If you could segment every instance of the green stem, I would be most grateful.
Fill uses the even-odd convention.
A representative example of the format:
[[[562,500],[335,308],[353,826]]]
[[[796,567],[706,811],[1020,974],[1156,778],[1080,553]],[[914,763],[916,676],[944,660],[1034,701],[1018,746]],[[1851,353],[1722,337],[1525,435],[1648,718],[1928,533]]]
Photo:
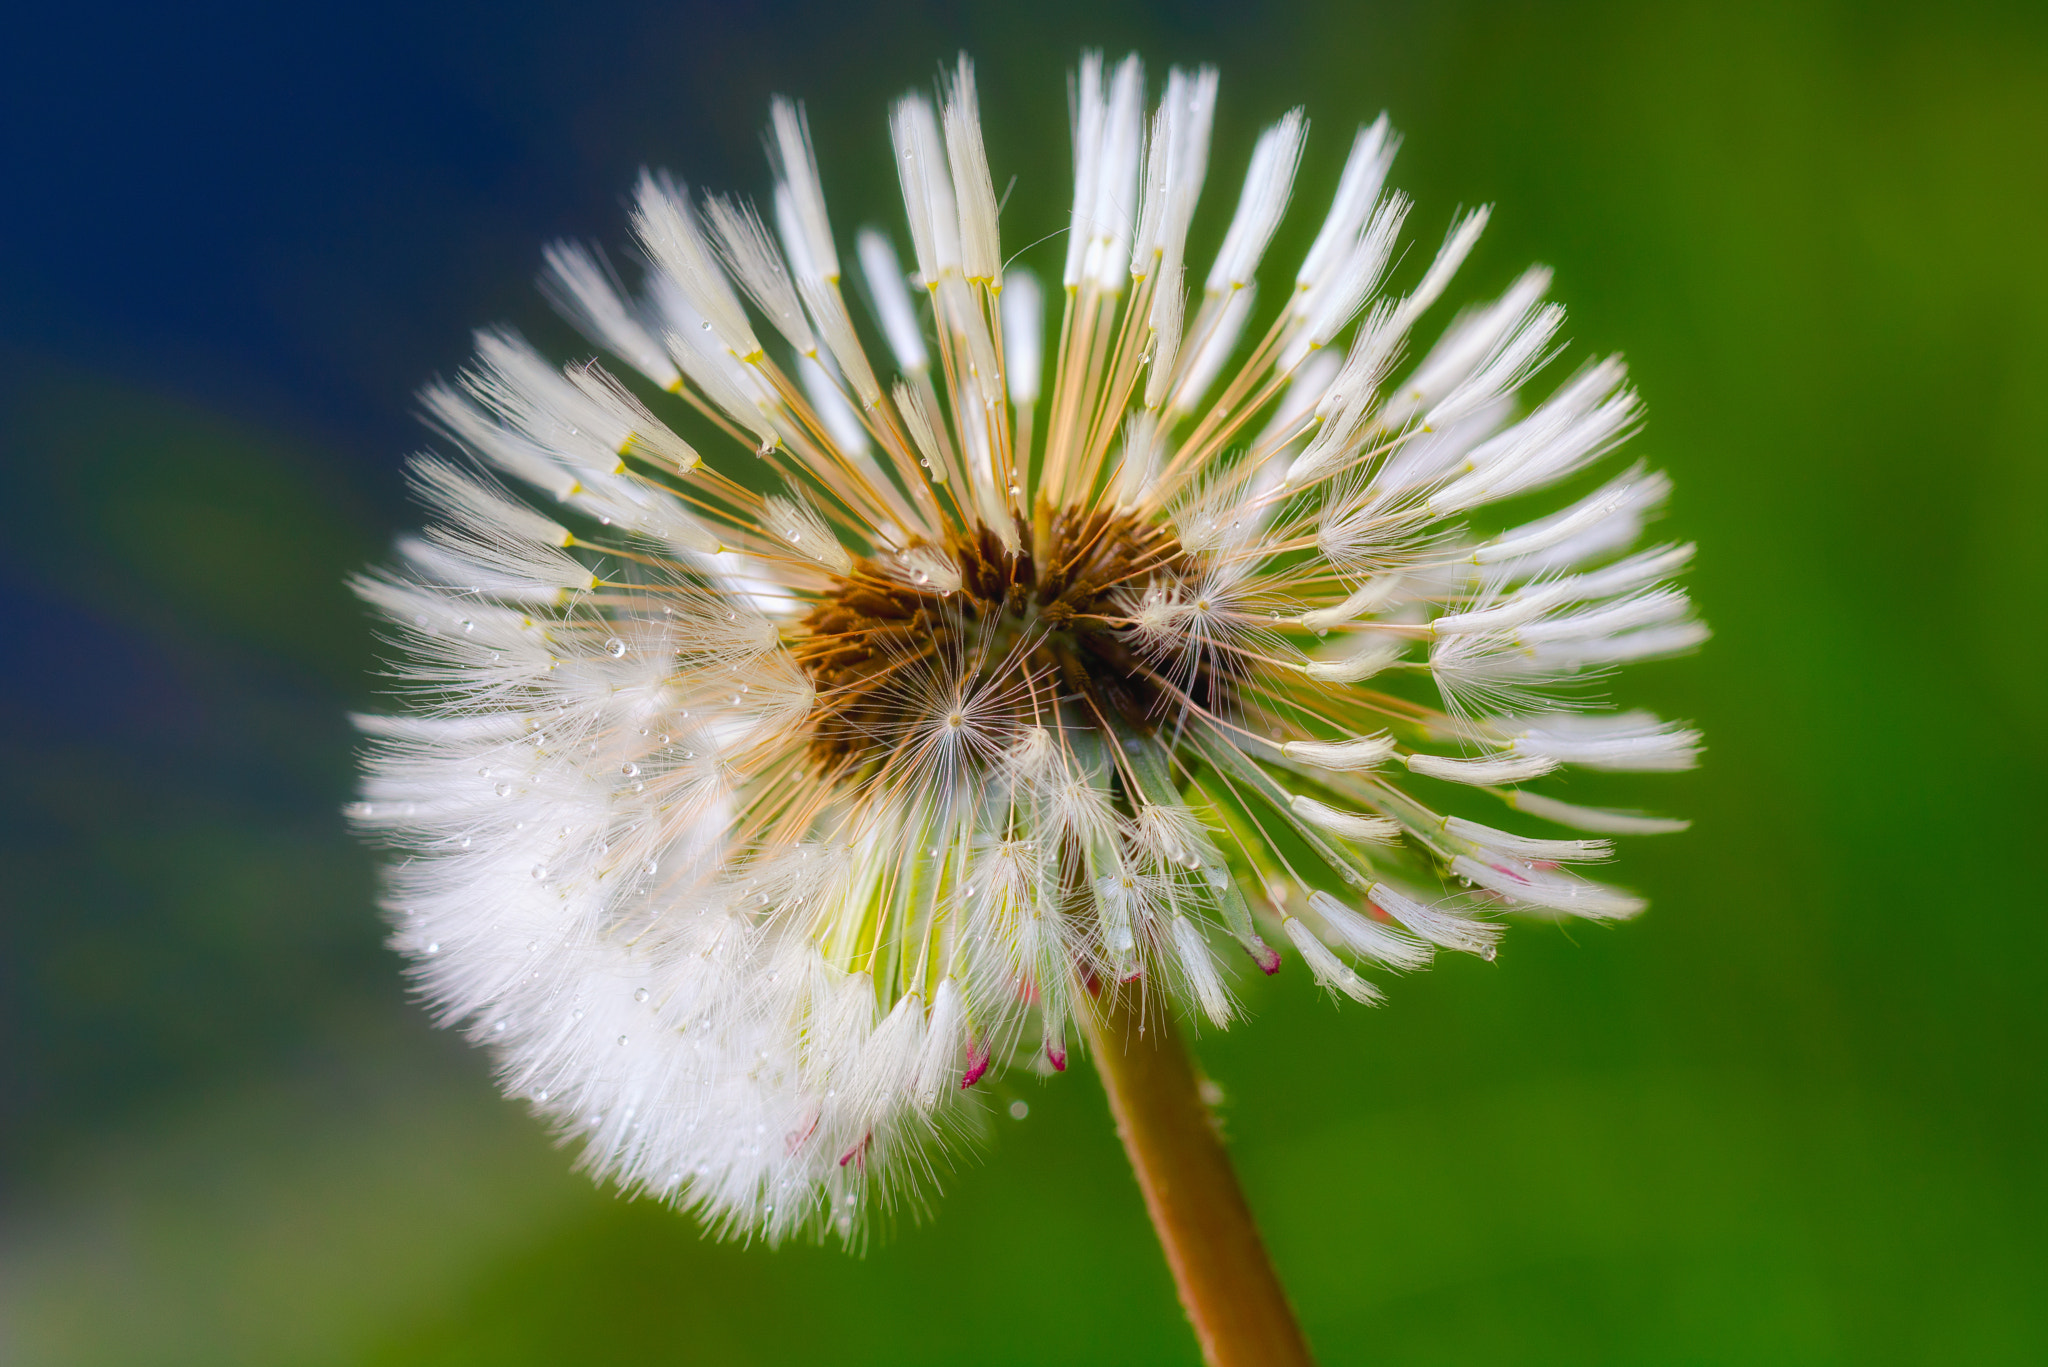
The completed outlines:
[[[1162,1245],[1181,1300],[1209,1367],[1310,1367],[1309,1349],[1268,1257],[1235,1174],[1202,1099],[1192,1060],[1169,1015],[1155,1008],[1148,1018],[1133,991],[1110,991],[1081,1015],[1094,1060],[1106,1087],[1117,1128]]]

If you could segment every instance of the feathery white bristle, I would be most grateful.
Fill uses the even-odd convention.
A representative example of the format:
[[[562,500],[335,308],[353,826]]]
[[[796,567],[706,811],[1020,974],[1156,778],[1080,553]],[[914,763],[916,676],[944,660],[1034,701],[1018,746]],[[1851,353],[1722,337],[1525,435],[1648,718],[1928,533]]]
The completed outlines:
[[[1519,782],[1538,777],[1558,767],[1558,762],[1545,756],[1527,756],[1460,758],[1415,753],[1405,756],[1405,762],[1410,771],[1427,777],[1464,784],[1487,785]]]
[[[1304,960],[1318,984],[1333,991],[1340,992],[1361,1004],[1376,1005],[1385,1000],[1382,993],[1360,977],[1319,939],[1298,917],[1289,917],[1283,923],[1284,931]]]
[[[944,136],[953,184],[957,192],[963,273],[969,281],[1000,285],[1002,264],[997,221],[998,208],[983,139],[972,64],[963,53],[948,84],[943,111]]]
[[[1390,735],[1361,737],[1343,742],[1324,742],[1295,740],[1282,743],[1279,748],[1283,756],[1320,768],[1336,771],[1348,771],[1376,766],[1394,753],[1396,743]]]
[[[1235,1013],[1212,953],[1201,933],[1187,917],[1176,915],[1172,918],[1171,933],[1177,962],[1203,1012],[1213,1024],[1220,1028],[1226,1027]]]
[[[1086,257],[1082,264],[1082,276],[1104,291],[1121,291],[1127,284],[1132,238],[1137,226],[1139,174],[1144,132],[1142,62],[1133,54],[1120,63],[1110,79],[1103,116],[1101,153],[1096,165],[1097,184],[1092,194]]]
[[[1507,804],[1516,810],[1572,828],[1613,835],[1637,835],[1676,833],[1690,828],[1691,821],[1655,817],[1572,804],[1523,790],[1515,790],[1507,795]]]
[[[1498,924],[1428,906],[1383,883],[1375,883],[1366,891],[1369,902],[1415,935],[1440,947],[1492,959],[1504,929]]]
[[[545,268],[541,280],[544,295],[588,340],[621,358],[660,388],[675,389],[682,377],[664,348],[625,303],[618,283],[597,253],[579,243],[556,241],[543,248]]]
[[[908,374],[921,374],[929,369],[929,358],[904,275],[894,249],[886,236],[872,229],[863,229],[855,240],[864,275],[887,342],[899,368]]]
[[[1070,78],[1071,142],[1074,170],[1074,190],[1070,214],[1063,274],[1063,286],[1070,290],[1079,288],[1095,224],[1095,198],[1098,186],[1108,102],[1102,76],[1102,56],[1098,51],[1083,51],[1077,72]]]
[[[1004,365],[1009,398],[1014,408],[1030,408],[1039,399],[1044,345],[1044,303],[1037,277],[1029,270],[1013,268],[1003,274]]]
[[[1445,819],[1444,832],[1449,838],[1469,843],[1483,853],[1544,861],[1571,862],[1604,860],[1612,855],[1612,843],[1604,840],[1561,840],[1519,836],[1454,816]]]
[[[1338,939],[1354,952],[1383,966],[1398,970],[1411,970],[1426,967],[1433,957],[1430,942],[1414,938],[1398,929],[1380,925],[1339,902],[1327,892],[1313,889],[1308,895],[1307,902]]]
[[[770,143],[772,165],[792,207],[804,253],[799,276],[810,275],[827,284],[836,284],[840,277],[840,269],[805,111],[802,105],[777,95],[770,103],[773,139]]]
[[[1323,830],[1354,840],[1382,842],[1397,838],[1404,829],[1398,821],[1378,816],[1365,816],[1341,810],[1305,795],[1295,794],[1289,797],[1289,807],[1294,815]]]
[[[1594,919],[1624,919],[1640,912],[1646,906],[1642,899],[1621,890],[1517,859],[1501,858],[1499,862],[1485,862],[1460,853],[1450,864],[1452,874],[1517,902]]]
[[[1296,276],[1296,290],[1305,293],[1315,288],[1359,234],[1378,198],[1399,147],[1399,138],[1393,132],[1384,112],[1371,125],[1360,128],[1354,138],[1330,208]]]
[[[1168,405],[1168,410],[1177,416],[1193,411],[1207,395],[1236,348],[1257,297],[1256,285],[1252,284],[1233,292],[1216,312],[1210,325],[1187,340],[1193,343],[1193,350],[1184,362],[1185,370]]]
[[[1259,264],[1286,209],[1307,129],[1305,112],[1295,108],[1260,136],[1254,148],[1233,218],[1205,282],[1205,292],[1215,296],[1251,285]]]
[[[928,290],[936,288],[943,277],[960,272],[960,222],[949,171],[945,141],[931,104],[921,96],[909,94],[898,101],[891,111],[891,131],[895,146],[899,179],[916,256],[919,278]]]
[[[788,267],[755,210],[723,196],[707,197],[705,204],[719,252],[729,273],[799,355],[814,355],[817,346]]]
[[[686,188],[644,172],[636,188],[634,225],[642,247],[675,286],[723,346],[743,362],[762,352],[731,285],[715,262],[688,202]]]

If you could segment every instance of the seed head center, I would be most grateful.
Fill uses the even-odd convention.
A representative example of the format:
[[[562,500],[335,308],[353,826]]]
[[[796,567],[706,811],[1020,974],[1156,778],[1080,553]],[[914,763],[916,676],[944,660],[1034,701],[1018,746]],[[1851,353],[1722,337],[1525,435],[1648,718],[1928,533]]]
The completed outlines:
[[[829,587],[802,621],[792,649],[817,688],[810,749],[814,759],[830,769],[859,768],[900,746],[933,712],[927,700],[935,688],[951,696],[984,698],[994,691],[1014,701],[1020,724],[1058,698],[1085,695],[1097,712],[1105,705],[1141,717],[1157,699],[1161,685],[1129,641],[1121,599],[1156,577],[1172,576],[1187,557],[1169,530],[1135,514],[1112,509],[1069,508],[1052,515],[1042,552],[1008,550],[994,531],[980,524],[939,548],[958,571],[958,589],[943,588],[922,574],[895,572],[887,560],[859,559]],[[966,726],[967,709],[954,705],[940,715],[950,731]]]

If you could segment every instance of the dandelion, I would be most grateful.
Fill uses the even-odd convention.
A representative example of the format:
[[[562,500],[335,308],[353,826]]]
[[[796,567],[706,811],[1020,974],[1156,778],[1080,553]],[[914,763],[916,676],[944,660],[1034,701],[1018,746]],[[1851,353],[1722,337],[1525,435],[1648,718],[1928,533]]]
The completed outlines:
[[[394,939],[439,1015],[492,1049],[504,1084],[578,1141],[590,1171],[748,1237],[862,1239],[878,1213],[926,1198],[942,1152],[974,1131],[991,1070],[1063,1071],[1077,1038],[1096,1054],[1207,1352],[1220,1361],[1242,1333],[1299,1341],[1266,1267],[1176,1041],[1173,1017],[1226,1027],[1240,973],[1281,971],[1284,952],[1331,995],[1369,1004],[1439,951],[1494,957],[1506,913],[1626,918],[1644,903],[1579,871],[1611,853],[1611,835],[1678,830],[1682,822],[1573,804],[1546,791],[1565,768],[1673,771],[1696,762],[1697,732],[1603,700],[1617,665],[1688,650],[1707,635],[1674,582],[1692,547],[1633,549],[1670,485],[1638,464],[1582,493],[1640,420],[1619,359],[1595,360],[1542,391],[1564,320],[1538,270],[1420,339],[1489,214],[1457,215],[1434,251],[1403,256],[1410,201],[1387,185],[1398,141],[1383,117],[1353,139],[1331,204],[1294,274],[1267,261],[1310,144],[1298,109],[1260,136],[1212,264],[1187,261],[1190,229],[1208,184],[1216,72],[1172,70],[1149,108],[1144,68],[1087,53],[1073,79],[1075,181],[1057,286],[1006,260],[971,65],[896,103],[888,118],[908,232],[863,227],[842,254],[802,107],[777,99],[769,126],[773,197],[757,206],[647,172],[633,191],[638,288],[587,246],[547,247],[543,289],[600,354],[559,366],[507,329],[480,333],[475,361],[422,400],[450,452],[414,464],[436,523],[354,587],[389,619],[401,714],[360,719],[371,749],[356,821],[388,842]]]

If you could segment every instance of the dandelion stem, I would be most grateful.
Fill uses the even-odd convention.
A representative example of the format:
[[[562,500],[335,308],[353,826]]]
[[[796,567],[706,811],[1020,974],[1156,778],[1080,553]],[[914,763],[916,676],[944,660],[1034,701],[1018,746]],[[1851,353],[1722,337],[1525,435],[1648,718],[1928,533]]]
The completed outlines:
[[[1312,1363],[1306,1343],[1260,1237],[1240,1185],[1202,1099],[1193,1061],[1170,1017],[1156,1006],[1148,1016],[1133,992],[1106,992],[1093,1009],[1079,1012],[1110,1101],[1115,1122],[1206,1363],[1213,1367],[1288,1367]]]

